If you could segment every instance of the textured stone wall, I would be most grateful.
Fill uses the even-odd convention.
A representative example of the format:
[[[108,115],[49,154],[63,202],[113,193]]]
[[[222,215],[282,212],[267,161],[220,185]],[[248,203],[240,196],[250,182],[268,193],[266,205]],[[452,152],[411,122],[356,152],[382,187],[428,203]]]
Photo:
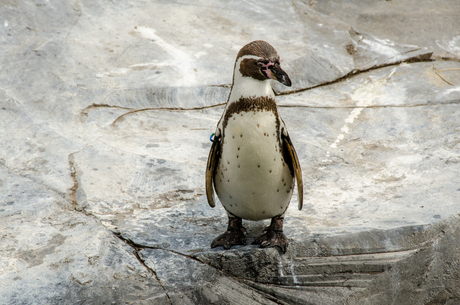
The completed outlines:
[[[7,1],[0,6],[0,304],[415,304],[460,304],[459,230],[460,194],[460,52],[460,5],[453,1],[294,1],[103,2],[101,1]],[[281,256],[276,249],[261,249],[251,246],[209,250],[212,239],[226,229],[226,215],[219,202],[214,210],[208,206],[204,193],[204,171],[210,145],[209,136],[213,133],[229,93],[235,56],[243,45],[260,38],[274,45],[294,85],[289,88],[274,84],[279,109],[299,156],[304,178],[304,209],[298,212],[295,194],[285,220],[285,232],[291,242],[286,254]],[[244,222],[250,243],[268,222]]]

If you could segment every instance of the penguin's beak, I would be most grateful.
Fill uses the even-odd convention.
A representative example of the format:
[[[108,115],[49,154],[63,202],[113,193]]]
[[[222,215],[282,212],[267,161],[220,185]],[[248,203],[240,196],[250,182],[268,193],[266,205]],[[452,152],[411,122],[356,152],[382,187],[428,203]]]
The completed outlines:
[[[270,67],[270,71],[274,79],[286,86],[290,87],[292,84],[290,79],[286,72],[283,70],[281,68],[279,63],[275,63],[274,65]]]

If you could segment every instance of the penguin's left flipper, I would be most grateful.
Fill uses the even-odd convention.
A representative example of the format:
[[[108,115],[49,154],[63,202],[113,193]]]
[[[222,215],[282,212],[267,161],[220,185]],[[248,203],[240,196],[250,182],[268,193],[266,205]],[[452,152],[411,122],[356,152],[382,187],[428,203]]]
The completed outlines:
[[[283,146],[284,152],[286,156],[291,158],[286,158],[286,162],[292,162],[289,165],[294,171],[297,182],[298,192],[298,209],[301,210],[303,206],[303,188],[302,173],[300,165],[297,154],[289,136],[286,132],[286,134],[282,133]],[[292,163],[292,168],[291,166]]]
[[[216,137],[215,137],[212,144],[208,158],[207,162],[206,173],[206,192],[208,204],[212,207],[215,207],[214,193],[213,188],[213,179],[220,155],[220,140]]]

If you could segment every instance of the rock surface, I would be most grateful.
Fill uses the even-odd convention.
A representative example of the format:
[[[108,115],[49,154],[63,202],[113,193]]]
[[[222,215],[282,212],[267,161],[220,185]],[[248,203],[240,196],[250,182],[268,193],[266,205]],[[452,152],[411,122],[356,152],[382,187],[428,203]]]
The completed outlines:
[[[29,2],[10,1],[1,7],[0,140],[0,304],[376,304],[456,304],[460,302],[460,185],[460,46],[458,4],[448,1],[373,2],[348,0],[343,2],[220,1],[131,3],[91,1]],[[275,46],[294,85],[290,89],[274,83],[280,113],[286,123],[300,159],[304,178],[304,209],[298,212],[295,194],[285,220],[285,232],[291,244],[283,257],[274,249],[261,249],[250,245],[226,251],[208,248],[213,238],[226,229],[226,216],[222,206],[210,209],[204,195],[204,170],[210,143],[208,139],[220,117],[230,89],[234,57],[241,46],[254,39],[264,39]],[[246,222],[249,243],[262,232],[266,222]]]

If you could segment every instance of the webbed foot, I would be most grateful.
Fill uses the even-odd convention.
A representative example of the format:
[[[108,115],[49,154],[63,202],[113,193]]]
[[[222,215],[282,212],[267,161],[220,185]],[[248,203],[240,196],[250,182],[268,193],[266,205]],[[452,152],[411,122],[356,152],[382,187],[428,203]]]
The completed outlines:
[[[211,244],[211,249],[219,246],[223,246],[226,250],[230,249],[233,245],[246,245],[246,231],[242,224],[242,219],[238,217],[229,217],[229,221],[227,231],[215,238]]]
[[[270,226],[266,228],[266,232],[253,241],[252,244],[259,244],[261,248],[272,247],[279,247],[283,254],[287,252],[286,251],[288,246],[288,241],[286,237],[283,232],[283,224],[284,218],[276,217],[272,218]]]

